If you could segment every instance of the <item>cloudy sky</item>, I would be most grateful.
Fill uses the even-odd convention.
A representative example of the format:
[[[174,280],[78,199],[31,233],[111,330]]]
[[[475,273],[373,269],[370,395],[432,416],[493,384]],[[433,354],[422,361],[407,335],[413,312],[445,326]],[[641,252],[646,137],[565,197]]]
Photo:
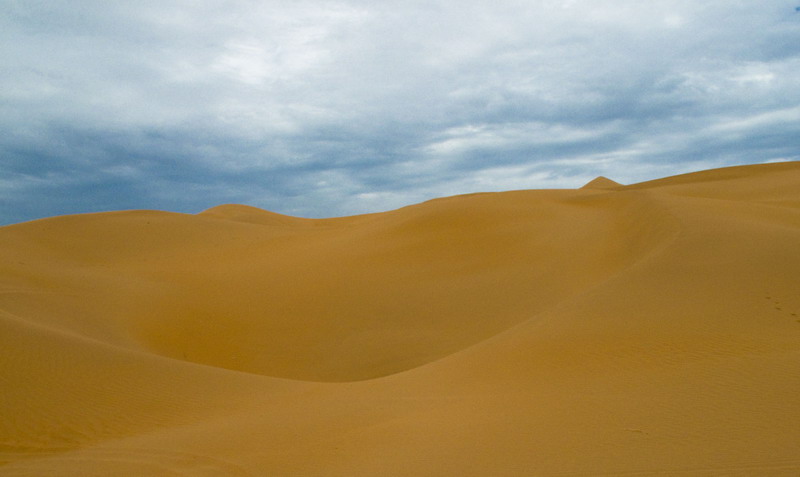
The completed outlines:
[[[221,203],[243,203],[291,215],[321,217],[386,210],[436,197],[477,191],[578,187],[599,174],[627,183],[713,167],[800,159],[800,0],[445,0],[380,2],[363,0],[137,0],[0,0],[0,225],[67,213],[144,208],[194,213]]]

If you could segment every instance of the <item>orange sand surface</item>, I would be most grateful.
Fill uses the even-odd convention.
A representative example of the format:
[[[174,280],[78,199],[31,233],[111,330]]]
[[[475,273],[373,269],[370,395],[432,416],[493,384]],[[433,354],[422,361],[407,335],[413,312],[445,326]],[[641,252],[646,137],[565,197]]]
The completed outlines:
[[[800,475],[800,162],[718,169],[625,186],[602,177],[577,190],[536,190],[466,195],[435,200],[384,213],[320,220],[293,218],[246,206],[224,205],[195,215],[150,211],[129,211],[57,217],[0,227],[0,476],[488,476]]]

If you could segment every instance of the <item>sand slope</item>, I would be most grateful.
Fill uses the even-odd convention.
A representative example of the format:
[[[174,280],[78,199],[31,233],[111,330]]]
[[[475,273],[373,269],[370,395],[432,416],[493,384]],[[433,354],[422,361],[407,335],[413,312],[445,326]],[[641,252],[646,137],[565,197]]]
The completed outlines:
[[[239,205],[219,206],[197,215],[134,211],[60,217],[0,227],[0,475],[196,475],[436,475],[800,475],[800,195],[800,163],[783,163],[712,170],[627,186],[600,177],[578,190],[520,191],[444,198],[380,214],[320,220],[298,219]]]

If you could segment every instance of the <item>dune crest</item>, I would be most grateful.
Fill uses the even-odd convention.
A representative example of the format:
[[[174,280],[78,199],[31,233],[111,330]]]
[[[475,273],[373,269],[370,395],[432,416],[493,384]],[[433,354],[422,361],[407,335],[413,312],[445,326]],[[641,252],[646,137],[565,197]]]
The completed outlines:
[[[289,216],[246,205],[232,204],[225,204],[202,211],[197,215],[201,216],[250,223],[265,225],[297,225],[310,222],[309,220],[301,218]]]
[[[586,184],[581,189],[614,189],[622,186],[622,185],[614,181],[603,176],[599,176]]]
[[[301,219],[242,205],[222,205],[194,215],[152,211],[129,211],[59,217],[0,227],[0,475],[296,475],[300,476],[445,475],[799,475],[800,363],[800,162],[717,169],[624,186],[602,177],[577,190],[533,190],[448,197],[378,214],[331,219]]]

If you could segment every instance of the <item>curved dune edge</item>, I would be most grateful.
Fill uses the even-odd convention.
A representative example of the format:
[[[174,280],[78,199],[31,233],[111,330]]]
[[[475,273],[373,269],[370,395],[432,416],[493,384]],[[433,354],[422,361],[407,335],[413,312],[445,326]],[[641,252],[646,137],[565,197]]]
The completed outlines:
[[[0,475],[664,475],[796,475],[800,469],[797,395],[800,390],[800,303],[797,292],[800,251],[800,163],[785,163],[712,170],[633,185],[558,191],[521,191],[445,198],[381,214],[324,220],[298,219],[244,206],[222,206],[194,216],[153,211],[132,211],[53,218],[0,228],[0,383]]]

